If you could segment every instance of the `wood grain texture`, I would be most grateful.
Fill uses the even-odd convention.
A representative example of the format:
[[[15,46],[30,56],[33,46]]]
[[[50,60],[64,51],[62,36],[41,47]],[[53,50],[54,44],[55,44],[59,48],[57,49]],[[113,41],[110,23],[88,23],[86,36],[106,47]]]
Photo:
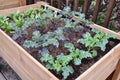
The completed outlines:
[[[117,65],[116,69],[113,76],[112,80],[120,80],[120,59]]]
[[[21,6],[26,5],[26,0],[0,0],[0,10],[3,9],[11,8],[16,7],[17,7]]]
[[[0,56],[4,58],[7,62],[18,74],[23,80],[58,80],[58,78],[57,78],[51,73],[43,66],[30,55],[21,47],[8,36],[1,30],[0,31]],[[75,80],[103,80],[105,79],[112,73],[116,66],[120,57],[120,44],[119,44],[115,47],[102,58],[80,76]],[[60,10],[53,7],[43,2],[39,2],[39,3],[31,5],[15,8],[5,10],[1,10],[0,13],[4,14],[5,15],[9,15],[9,14],[11,11],[16,12],[18,9],[21,12],[23,12],[31,7],[34,8],[35,8],[41,5],[42,6],[46,6],[51,9],[53,10],[60,11]],[[112,33],[118,36],[117,37],[119,40],[120,38],[120,34],[116,33],[112,31],[102,27],[95,24],[92,24],[91,27],[94,28],[98,28],[100,30],[104,31],[106,33]]]

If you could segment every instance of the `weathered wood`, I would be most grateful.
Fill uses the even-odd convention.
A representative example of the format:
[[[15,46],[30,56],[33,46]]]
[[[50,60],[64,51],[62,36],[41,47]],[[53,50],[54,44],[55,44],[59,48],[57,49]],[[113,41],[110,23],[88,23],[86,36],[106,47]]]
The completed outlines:
[[[115,3],[115,0],[110,0],[109,3],[108,7],[107,8],[106,16],[104,22],[104,27],[108,27],[108,25],[112,11]]]
[[[99,11],[101,2],[101,0],[97,0],[96,3],[94,11],[92,20],[94,21],[92,22],[96,22]]]
[[[8,36],[1,30],[0,31],[0,56],[4,58],[7,62],[18,74],[23,80],[58,80],[58,78],[57,78],[51,73],[43,66],[30,55],[21,47]],[[75,80],[103,80],[105,79],[114,71],[120,57],[120,53],[119,55],[120,49],[120,44],[119,44],[115,47],[103,57],[98,61],[91,67],[80,76]],[[0,13],[3,13],[5,15],[9,15],[10,11],[16,12],[18,9],[21,12],[23,12],[31,7],[35,8],[44,5],[53,10],[60,11],[60,10],[48,5],[48,4],[41,2],[37,3],[39,4],[35,4],[21,7],[17,8],[9,9],[5,10],[1,10]],[[92,24],[91,27],[100,29],[106,33],[112,33],[118,36],[117,37],[119,40],[120,38],[120,34],[114,32],[105,28],[99,26],[95,24]]]
[[[120,60],[119,60],[118,64],[114,73],[112,80],[120,80]],[[119,53],[120,53],[120,52],[119,51]]]

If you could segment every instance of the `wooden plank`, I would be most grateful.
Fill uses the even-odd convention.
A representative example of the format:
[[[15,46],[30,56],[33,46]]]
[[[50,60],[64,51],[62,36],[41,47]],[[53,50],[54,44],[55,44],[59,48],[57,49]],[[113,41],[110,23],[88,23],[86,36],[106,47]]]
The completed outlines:
[[[87,79],[92,80],[105,80],[115,69],[117,64],[120,57],[120,44],[118,44],[118,45],[103,57],[91,67],[80,76],[75,80],[89,80]]]
[[[26,0],[0,0],[0,9],[5,9],[10,8],[17,7],[21,6],[26,5]]]
[[[13,2],[14,3],[15,2],[19,2],[19,0],[0,0],[0,5],[8,4],[9,2]]]
[[[112,11],[115,3],[115,0],[110,0],[109,3],[107,10],[106,15],[104,22],[104,27],[108,27],[108,25]]]
[[[0,73],[0,80],[6,80],[4,76],[3,76],[1,72]]]
[[[92,22],[96,22],[99,11],[101,2],[101,0],[97,0],[96,3],[94,11],[92,20],[94,21]]]
[[[19,77],[11,68],[2,58],[0,58],[0,62],[1,70],[2,75],[4,75],[5,79],[10,80],[21,80]],[[1,80],[1,79],[0,78],[0,80]]]
[[[11,2],[11,1],[8,3],[4,3],[0,5],[0,9],[4,9],[16,7],[20,6],[20,2],[18,1]]]
[[[120,80],[120,59],[118,63],[118,64],[114,73],[112,80]]]

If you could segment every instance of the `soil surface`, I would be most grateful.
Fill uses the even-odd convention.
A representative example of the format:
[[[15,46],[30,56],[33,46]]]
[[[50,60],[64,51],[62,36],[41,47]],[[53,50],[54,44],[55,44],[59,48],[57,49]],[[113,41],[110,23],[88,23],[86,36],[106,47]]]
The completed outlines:
[[[55,57],[61,53],[65,53],[65,55],[69,54],[69,53],[68,49],[64,47],[64,44],[69,42],[73,44],[74,44],[75,48],[77,48],[81,50],[85,50],[86,51],[87,49],[83,44],[77,43],[77,40],[81,38],[84,33],[89,32],[93,37],[94,33],[95,32],[92,32],[90,27],[88,26],[87,26],[80,24],[85,28],[79,29],[81,30],[76,31],[72,29],[66,29],[68,30],[63,32],[63,33],[66,39],[67,40],[61,41],[63,40],[58,40],[59,42],[59,46],[58,48],[53,45],[49,45],[46,47],[44,47],[45,48],[47,48],[52,56]],[[81,74],[91,66],[102,57],[108,52],[115,46],[120,42],[119,40],[114,39],[110,39],[108,44],[106,46],[106,50],[104,52],[99,49],[101,48],[95,48],[95,51],[96,49],[98,53],[97,57],[93,58],[89,58],[85,59],[82,60],[82,64],[78,66],[76,66],[71,62],[68,64],[71,65],[73,67],[74,71],[74,73],[69,76],[66,80],[74,80]],[[38,31],[42,34],[40,35],[46,34],[48,32],[53,32],[59,28],[65,26],[64,22],[60,21],[56,22],[53,22],[48,19],[45,20],[50,24],[48,24],[43,26],[42,28],[38,26],[34,26],[34,24],[27,28],[26,32],[30,34],[27,34],[25,35],[16,39],[15,41],[20,45],[23,46],[23,45],[26,39],[27,40],[32,40],[32,33],[37,30]],[[31,55],[42,64],[43,64],[45,67],[46,63],[43,63],[40,61],[41,55],[39,52],[43,47],[42,47],[34,48],[30,48],[32,47],[25,49]],[[65,79],[61,79],[63,78],[62,74],[55,74],[55,72],[53,71],[51,71],[55,76],[62,80],[63,80]],[[11,34],[7,34],[11,36]]]
[[[69,53],[67,49],[65,47],[64,49],[64,44],[68,42],[70,42],[74,44],[76,48],[82,49],[86,50],[86,47],[84,45],[80,44],[77,43],[77,40],[82,37],[81,33],[82,34],[86,32],[90,32],[92,35],[93,33],[89,31],[91,30],[88,28],[84,28],[84,30],[77,31],[77,32],[70,30],[67,31],[69,32],[64,32],[64,36],[67,38],[69,38],[69,40],[63,41],[59,41],[59,48],[54,47],[56,46],[50,45],[46,47],[50,52],[53,57],[57,57],[55,56],[58,55],[60,53],[64,53],[68,54]],[[69,76],[66,80],[75,80],[75,78],[76,78],[91,66],[96,62],[108,52],[116,45],[120,42],[118,40],[116,43],[116,40],[110,40],[108,44],[106,46],[106,50],[104,52],[99,49],[100,48],[96,48],[98,52],[98,56],[93,59],[89,58],[88,59],[84,59],[82,60],[82,64],[79,66],[75,66],[74,64],[70,63],[71,66],[72,64],[74,71],[74,73]],[[41,47],[36,49],[34,48],[25,49],[30,53],[30,54],[42,64],[45,66],[45,63],[43,63],[40,61],[41,55],[41,54],[37,52],[41,49]],[[25,39],[31,39],[33,31],[35,30],[34,26],[32,26],[27,29],[27,30],[29,34],[29,35],[17,39],[16,42],[22,46]],[[44,28],[44,30],[37,29],[40,30],[41,34],[44,34],[48,32],[48,31],[52,31],[57,30],[52,27],[46,28],[48,27]],[[57,77],[62,80],[65,80],[61,78],[64,77],[60,74],[56,74],[58,75],[54,74],[56,73],[54,71],[50,71],[55,75],[56,75],[56,76]]]

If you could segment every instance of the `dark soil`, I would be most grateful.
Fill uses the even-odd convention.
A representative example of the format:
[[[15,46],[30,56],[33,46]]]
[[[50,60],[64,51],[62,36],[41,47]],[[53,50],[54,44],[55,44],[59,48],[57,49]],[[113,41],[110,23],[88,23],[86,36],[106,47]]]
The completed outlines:
[[[60,53],[64,53],[68,54],[68,51],[65,47],[64,49],[64,44],[68,42],[70,42],[74,44],[76,48],[87,50],[86,49],[84,46],[85,45],[79,44],[78,45],[77,40],[83,36],[80,35],[86,32],[86,31],[90,32],[90,29],[86,28],[84,28],[84,30],[77,31],[77,32],[70,30],[68,32],[64,32],[64,36],[67,38],[69,38],[69,40],[63,41],[59,41],[60,45],[59,44],[59,48],[54,47],[56,46],[51,45],[46,47],[50,52],[51,53],[53,54],[50,54],[54,57]],[[82,60],[82,64],[79,66],[75,66],[71,63],[69,64],[73,66],[74,70],[74,74],[72,74],[66,79],[69,80],[75,80],[75,78],[76,78],[91,66],[102,57],[116,45],[120,42],[119,41],[117,42],[113,40],[109,41],[109,42],[106,47],[107,47],[104,53],[103,51],[102,51],[98,48],[97,47],[98,52],[98,56],[93,59],[90,59],[92,58]],[[27,31],[29,34],[21,38],[19,38],[15,41],[18,43],[21,45],[22,45],[25,39],[29,39],[27,40],[31,39],[32,35],[32,33],[36,28],[33,26],[32,26],[28,28]],[[42,48],[35,49],[33,48],[28,48],[30,49],[26,49],[32,56],[45,66],[45,63],[42,63],[40,60],[41,56],[40,53],[37,52]],[[49,31],[53,31],[57,29],[52,27],[51,28],[52,24],[49,28],[47,27],[43,29],[45,30],[41,31],[41,30],[39,31],[43,33],[40,34],[44,34]],[[61,74],[57,74],[57,75],[54,73],[56,72],[50,71],[60,79],[62,78],[62,75]],[[91,33],[92,35],[92,32]]]
[[[71,29],[67,30],[68,31],[63,33],[64,35],[67,39],[68,40],[62,41],[59,40],[59,48],[56,47],[52,45],[50,45],[46,47],[54,58],[55,57],[59,54],[62,53],[69,54],[69,52],[64,46],[64,44],[69,42],[73,43],[75,47],[81,50],[87,50],[85,46],[81,44],[78,44],[77,41],[78,39],[82,38],[82,34],[86,32],[90,32],[92,36],[93,34],[94,36],[94,34],[89,27],[90,26],[85,26],[84,24],[84,28],[78,31],[75,31]],[[91,66],[96,62],[108,52],[115,46],[119,43],[119,40],[115,41],[117,40],[110,39],[108,44],[105,46],[107,47],[105,51],[104,52],[102,51],[98,48],[95,49],[98,51],[98,56],[93,59],[89,58],[88,59],[84,59],[82,60],[82,64],[80,66],[76,66],[70,62],[70,64],[74,69],[74,73],[70,75],[67,79],[68,80],[75,80],[75,78],[76,78]],[[50,23],[41,28],[36,26],[33,25],[35,24],[31,25],[26,31],[30,34],[23,35],[25,36],[19,37],[16,41],[17,43],[22,46],[25,40],[31,40],[32,38],[32,34],[35,30],[39,30],[41,34],[46,34],[48,31],[51,32],[55,31],[58,27],[62,27],[64,26],[64,22],[60,21],[59,23],[59,21],[55,23],[56,22],[53,22],[49,21],[49,19],[46,21]],[[31,53],[29,54],[31,55],[42,64],[45,66],[46,64],[41,62],[40,60],[41,56],[41,54],[39,52],[40,49],[41,51],[42,47],[40,47],[36,49],[34,48],[30,48],[25,50],[29,52],[27,53]],[[55,72],[54,71],[50,71],[55,75],[57,75],[55,76],[62,80],[65,80],[61,78],[64,77],[60,74],[55,74]],[[12,35],[8,33],[10,36]]]

